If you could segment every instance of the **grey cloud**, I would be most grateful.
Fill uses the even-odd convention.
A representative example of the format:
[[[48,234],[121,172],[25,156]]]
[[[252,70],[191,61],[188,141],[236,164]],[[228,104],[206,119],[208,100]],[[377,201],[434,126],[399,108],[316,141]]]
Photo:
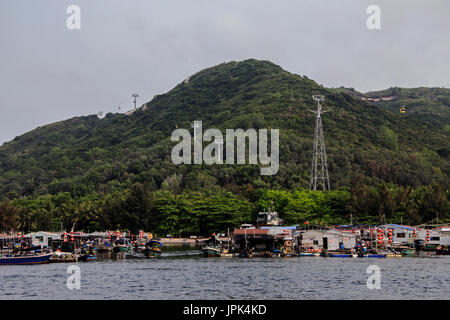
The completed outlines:
[[[450,85],[450,66],[447,61],[450,54],[450,18],[450,0],[421,1],[401,0],[397,1],[381,0],[304,1],[292,0],[277,1],[259,0],[183,0],[161,1],[139,0],[128,1],[114,0],[56,0],[36,1],[2,0],[0,6],[1,71],[0,76],[0,144],[40,125],[81,115],[94,114],[101,110],[105,112],[117,112],[120,104],[122,110],[132,107],[130,94],[137,91],[144,100],[167,91],[192,73],[221,62],[251,58],[270,60],[291,72],[307,76],[326,86],[349,86],[361,91],[377,90],[393,86],[413,87]],[[70,31],[65,28],[66,9],[69,4],[78,4],[82,11],[82,31]],[[382,30],[370,32],[366,27],[366,9],[371,3],[381,6]]]

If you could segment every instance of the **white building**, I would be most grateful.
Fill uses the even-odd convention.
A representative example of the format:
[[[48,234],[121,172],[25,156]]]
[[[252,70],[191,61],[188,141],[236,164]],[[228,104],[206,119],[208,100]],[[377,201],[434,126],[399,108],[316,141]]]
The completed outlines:
[[[310,230],[302,230],[298,238],[298,247],[301,248],[324,249],[329,250],[335,250],[339,249],[341,244],[347,249],[354,247],[356,244],[356,234],[351,232],[331,229],[318,230],[312,229]]]

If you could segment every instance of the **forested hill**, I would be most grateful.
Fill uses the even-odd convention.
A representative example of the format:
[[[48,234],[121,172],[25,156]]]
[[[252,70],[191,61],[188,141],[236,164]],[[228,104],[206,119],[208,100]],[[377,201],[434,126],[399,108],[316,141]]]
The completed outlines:
[[[145,185],[146,191],[169,190],[174,194],[220,188],[251,200],[248,190],[271,189],[290,190],[308,188],[313,141],[314,115],[309,110],[314,109],[313,94],[323,94],[326,98],[324,107],[331,110],[322,117],[328,157],[330,180],[333,189],[350,187],[356,179],[367,186],[392,185],[414,188],[433,184],[447,187],[450,175],[450,130],[440,122],[399,113],[396,105],[391,107],[361,100],[360,95],[344,90],[325,88],[307,77],[289,73],[271,62],[252,60],[229,62],[196,73],[165,94],[156,96],[141,109],[129,115],[109,113],[102,120],[95,116],[79,117],[37,128],[0,146],[0,199],[34,198],[68,192],[73,199],[124,192],[138,185]],[[258,165],[174,165],[170,158],[172,147],[176,144],[170,141],[170,134],[177,128],[191,129],[193,120],[203,120],[203,128],[233,129],[262,128],[280,129],[280,170],[275,176],[260,176]],[[415,108],[449,117],[448,100],[439,103],[423,97]]]
[[[334,90],[340,92],[344,92],[355,97],[365,100],[372,104],[380,106],[397,113],[404,106],[407,112],[407,116],[430,122],[437,128],[442,129],[448,133],[450,130],[450,88],[438,87],[429,88],[425,87],[413,88],[403,88],[395,87],[380,91],[368,92],[363,94],[356,91],[354,89],[341,87]]]

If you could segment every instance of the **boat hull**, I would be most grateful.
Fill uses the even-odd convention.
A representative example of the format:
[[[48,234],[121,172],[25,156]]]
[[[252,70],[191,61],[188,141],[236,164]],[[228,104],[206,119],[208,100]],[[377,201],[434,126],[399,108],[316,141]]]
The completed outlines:
[[[148,249],[144,249],[143,252],[144,256],[148,258],[155,257],[160,257],[162,253],[162,251],[158,248],[146,248]]]
[[[359,256],[359,257],[368,258],[386,258],[386,255],[384,254],[364,254],[363,256]]]
[[[205,257],[220,257],[221,255],[220,249],[217,248],[207,247],[203,249],[202,252]]]
[[[77,262],[78,260],[78,256],[73,254],[67,253],[63,254],[54,254],[49,261],[49,263],[68,263]]]
[[[347,254],[330,254],[329,257],[344,258],[352,258],[357,257],[357,255]]]
[[[220,257],[233,257],[233,254],[231,253],[222,253],[221,252]]]
[[[301,252],[297,255],[299,256],[312,257],[316,257],[320,256],[320,253],[316,252],[312,253],[314,252]]]
[[[402,250],[401,252],[402,256],[406,256],[408,257],[415,256],[416,254],[415,250],[413,249],[409,249],[411,250]]]
[[[49,254],[40,255],[34,256],[29,256],[7,257],[0,257],[0,265],[25,265],[40,264],[44,264],[49,263],[49,261],[53,254],[51,253]]]
[[[78,257],[78,261],[82,262],[86,262],[95,261],[97,260],[97,256],[96,255],[86,254],[84,255],[80,255],[82,256]]]

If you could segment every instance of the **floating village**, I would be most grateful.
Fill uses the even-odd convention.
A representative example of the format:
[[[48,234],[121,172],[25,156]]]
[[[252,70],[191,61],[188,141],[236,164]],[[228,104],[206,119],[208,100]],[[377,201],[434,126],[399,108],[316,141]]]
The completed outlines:
[[[5,234],[0,234],[0,265],[11,265],[68,262],[89,262],[107,259],[142,259],[163,257],[164,246],[178,245],[198,248],[200,254],[206,257],[314,257],[347,258],[386,258],[417,257],[436,255],[450,255],[450,225],[427,224],[412,226],[394,224],[372,225],[350,225],[318,226],[310,225],[308,221],[301,225],[285,226],[277,212],[270,209],[258,213],[256,225],[244,224],[230,232],[218,234],[214,233],[208,238],[193,236],[186,238],[155,238],[152,234],[141,231],[137,234],[133,234],[128,231],[108,231],[91,233],[75,232],[73,226],[71,231],[51,232],[39,232],[24,234],[20,232]],[[330,190],[321,118],[323,112],[321,102],[325,100],[323,95],[314,95],[313,99],[317,102],[317,115],[311,178],[311,190]],[[406,113],[404,105],[399,112]]]
[[[107,259],[144,259],[161,257],[165,246],[177,245],[198,248],[198,254],[207,257],[240,257],[244,258],[259,257],[319,257],[352,258],[386,258],[415,257],[450,254],[450,225],[423,225],[414,227],[394,224],[388,224],[376,226],[368,225],[351,226],[345,225],[338,225],[327,227],[313,226],[306,222],[300,226],[284,226],[276,211],[267,210],[258,214],[256,226],[247,223],[227,234],[213,234],[208,239],[192,236],[188,238],[154,238],[152,234],[141,231],[135,235],[129,232],[113,231],[99,232],[87,234],[75,231],[54,233],[47,232],[0,234],[0,265],[15,265],[72,262],[89,262]]]

